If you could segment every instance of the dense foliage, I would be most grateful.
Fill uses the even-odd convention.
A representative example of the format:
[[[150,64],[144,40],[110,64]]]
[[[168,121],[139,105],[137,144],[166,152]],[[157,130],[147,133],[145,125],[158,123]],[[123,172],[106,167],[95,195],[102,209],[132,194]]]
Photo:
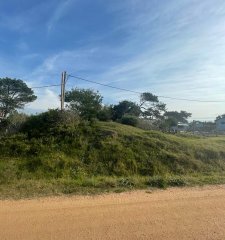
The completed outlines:
[[[101,96],[99,92],[96,92],[90,89],[73,89],[66,92],[66,101],[68,104],[68,108],[78,114],[82,119],[89,120],[97,119],[101,121],[115,121],[127,125],[138,126],[142,126],[143,120],[144,119],[150,129],[167,130],[169,131],[172,126],[176,126],[180,122],[186,123],[191,114],[184,111],[179,112],[175,111],[171,112],[166,111],[166,104],[159,101],[158,97],[148,92],[142,93],[140,97],[140,103],[126,100],[121,101],[117,104],[108,106],[102,104],[103,97]]]
[[[102,96],[97,92],[93,91],[89,89],[72,89],[71,91],[67,91],[65,95],[65,102],[69,103],[68,107],[83,118],[87,120],[90,120],[94,118],[97,118],[98,112],[101,110],[102,106]]]

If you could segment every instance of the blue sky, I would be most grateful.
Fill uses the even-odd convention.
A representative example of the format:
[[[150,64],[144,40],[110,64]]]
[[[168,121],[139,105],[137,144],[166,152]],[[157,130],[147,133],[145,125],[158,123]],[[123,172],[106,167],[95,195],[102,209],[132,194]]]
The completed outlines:
[[[204,100],[217,100],[224,101],[224,103],[199,103],[159,99],[167,104],[168,110],[186,110],[192,112],[194,119],[204,119],[211,120],[220,114],[225,113],[225,0],[219,0],[122,0],[66,0],[62,1],[44,0],[37,1],[31,0],[9,0],[0,2],[0,77],[10,77],[23,79],[31,86],[36,86],[60,83],[60,73],[65,69],[68,73],[115,86],[138,91],[149,91],[157,95]],[[123,99],[138,101],[138,95],[126,93],[89,84],[71,78],[68,82],[68,89],[74,86],[91,88],[100,91],[104,98],[105,103],[115,103]],[[59,88],[34,90],[39,97],[37,101],[27,106],[26,111],[36,112],[50,108],[59,107]]]

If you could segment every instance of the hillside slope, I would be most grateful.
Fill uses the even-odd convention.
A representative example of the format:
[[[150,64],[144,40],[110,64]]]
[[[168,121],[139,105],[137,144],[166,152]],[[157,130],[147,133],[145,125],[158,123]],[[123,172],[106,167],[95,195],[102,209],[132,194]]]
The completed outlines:
[[[65,193],[82,192],[84,187],[88,188],[92,187],[100,189],[123,187],[142,187],[148,185],[164,186],[167,183],[163,180],[176,176],[176,180],[171,180],[174,185],[184,185],[185,183],[182,179],[192,176],[213,176],[217,175],[220,179],[224,180],[225,160],[225,137],[200,137],[184,135],[179,136],[153,131],[146,131],[136,128],[115,123],[98,122],[90,125],[89,123],[82,122],[78,124],[56,126],[48,129],[39,127],[13,136],[2,138],[0,144],[0,191],[3,196],[16,196],[21,194],[29,196],[39,192],[44,195]]]

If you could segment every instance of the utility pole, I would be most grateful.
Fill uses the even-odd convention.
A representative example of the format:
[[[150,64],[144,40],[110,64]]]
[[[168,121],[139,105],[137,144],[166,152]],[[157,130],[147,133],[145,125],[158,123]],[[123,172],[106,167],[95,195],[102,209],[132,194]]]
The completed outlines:
[[[65,97],[65,87],[67,74],[65,70],[63,73],[62,71],[61,82],[61,111],[65,110],[64,109]]]

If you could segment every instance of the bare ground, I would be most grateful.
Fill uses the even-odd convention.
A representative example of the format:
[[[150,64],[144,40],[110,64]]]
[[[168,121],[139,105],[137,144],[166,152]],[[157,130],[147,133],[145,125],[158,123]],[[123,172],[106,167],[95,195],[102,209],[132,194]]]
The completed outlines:
[[[208,240],[225,239],[225,186],[218,186],[199,188],[188,188],[178,189],[174,188],[169,190],[149,192],[143,191],[139,191],[127,193],[113,194],[91,197],[74,197],[68,198],[64,197],[33,200],[7,201],[0,201],[0,240],[47,240],[95,239],[97,240],[116,239],[120,240],[125,239],[138,239],[159,240],[163,239],[180,240],[193,239],[200,240]]]

